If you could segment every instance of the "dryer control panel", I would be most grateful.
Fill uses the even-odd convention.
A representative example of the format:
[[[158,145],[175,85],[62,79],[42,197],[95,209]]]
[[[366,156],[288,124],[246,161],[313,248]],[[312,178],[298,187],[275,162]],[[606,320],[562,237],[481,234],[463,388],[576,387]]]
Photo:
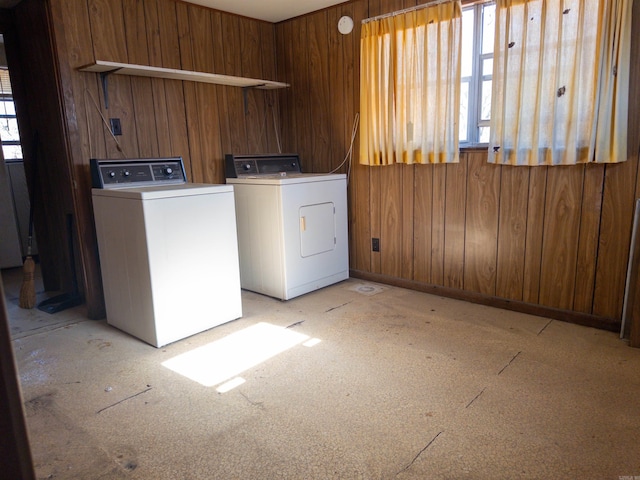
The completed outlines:
[[[254,155],[241,155],[227,154],[225,157],[225,168],[226,178],[237,178],[251,176],[272,176],[280,174],[297,174],[302,173],[298,154],[276,154]]]
[[[90,159],[90,165],[93,188],[113,188],[158,185],[169,185],[186,183],[186,176],[182,157],[173,157],[171,158],[139,159],[111,160]]]

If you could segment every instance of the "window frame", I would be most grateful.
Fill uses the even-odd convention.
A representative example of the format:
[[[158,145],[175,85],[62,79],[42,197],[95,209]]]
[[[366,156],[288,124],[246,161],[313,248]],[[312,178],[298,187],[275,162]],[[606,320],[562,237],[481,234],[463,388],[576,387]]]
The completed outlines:
[[[9,146],[20,146],[21,148],[22,143],[20,138],[19,129],[18,131],[18,140],[0,140],[0,147]],[[0,102],[9,102],[14,103],[14,113],[15,111],[15,105],[12,93],[0,93]],[[24,161],[24,155],[18,158],[14,157],[6,157],[4,154],[4,147],[3,150],[3,156],[5,163],[15,163]],[[17,113],[10,114],[0,113],[0,121],[5,120],[15,120],[17,124]]]
[[[492,74],[484,76],[482,70],[485,59],[493,59],[493,51],[490,53],[482,53],[483,29],[483,10],[485,6],[495,4],[495,0],[488,0],[480,2],[463,4],[462,11],[469,10],[474,10],[473,22],[474,26],[473,43],[471,76],[461,78],[461,83],[468,82],[469,87],[467,117],[467,139],[459,144],[461,149],[465,148],[488,147],[488,142],[480,142],[480,127],[490,127],[491,118],[484,120],[481,118],[482,108],[482,87],[483,81],[492,80]]]

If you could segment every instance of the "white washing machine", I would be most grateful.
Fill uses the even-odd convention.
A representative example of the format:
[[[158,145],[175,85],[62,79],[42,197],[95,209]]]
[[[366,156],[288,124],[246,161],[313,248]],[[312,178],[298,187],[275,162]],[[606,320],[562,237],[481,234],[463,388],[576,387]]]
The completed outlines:
[[[234,196],[232,186],[187,183],[182,158],[128,160],[91,160],[93,184],[92,195],[107,317],[107,323],[156,347],[160,347],[241,317],[242,312]]]
[[[236,203],[240,265],[241,286],[245,289],[280,299],[287,300],[346,279],[349,275],[348,256],[348,235],[346,174],[305,174],[301,172],[298,155],[226,155],[227,184],[233,184]]]

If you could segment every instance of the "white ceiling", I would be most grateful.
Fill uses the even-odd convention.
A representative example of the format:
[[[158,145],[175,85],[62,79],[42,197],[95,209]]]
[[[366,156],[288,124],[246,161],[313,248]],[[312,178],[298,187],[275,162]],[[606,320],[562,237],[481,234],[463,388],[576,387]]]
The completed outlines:
[[[259,19],[275,23],[308,13],[312,12],[344,2],[346,0],[186,0],[190,3],[197,4],[216,9],[256,19]]]
[[[196,4],[256,19],[259,19],[275,23],[341,3],[346,0],[184,0],[190,3]],[[11,8],[17,4],[22,0],[0,0],[0,8]]]

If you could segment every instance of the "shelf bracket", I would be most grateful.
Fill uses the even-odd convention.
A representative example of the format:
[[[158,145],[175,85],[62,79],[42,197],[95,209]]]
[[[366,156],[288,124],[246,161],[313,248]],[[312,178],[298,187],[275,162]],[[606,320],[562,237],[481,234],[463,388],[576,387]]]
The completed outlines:
[[[242,87],[243,97],[244,106],[244,110],[245,116],[248,115],[249,111],[248,102],[248,91],[251,89],[255,89],[261,87],[263,87],[267,84],[258,84],[256,85]]]
[[[105,110],[109,108],[108,85],[108,76],[111,74],[121,69],[117,68],[108,71],[100,72],[100,79],[103,91],[103,95],[105,106]]]

